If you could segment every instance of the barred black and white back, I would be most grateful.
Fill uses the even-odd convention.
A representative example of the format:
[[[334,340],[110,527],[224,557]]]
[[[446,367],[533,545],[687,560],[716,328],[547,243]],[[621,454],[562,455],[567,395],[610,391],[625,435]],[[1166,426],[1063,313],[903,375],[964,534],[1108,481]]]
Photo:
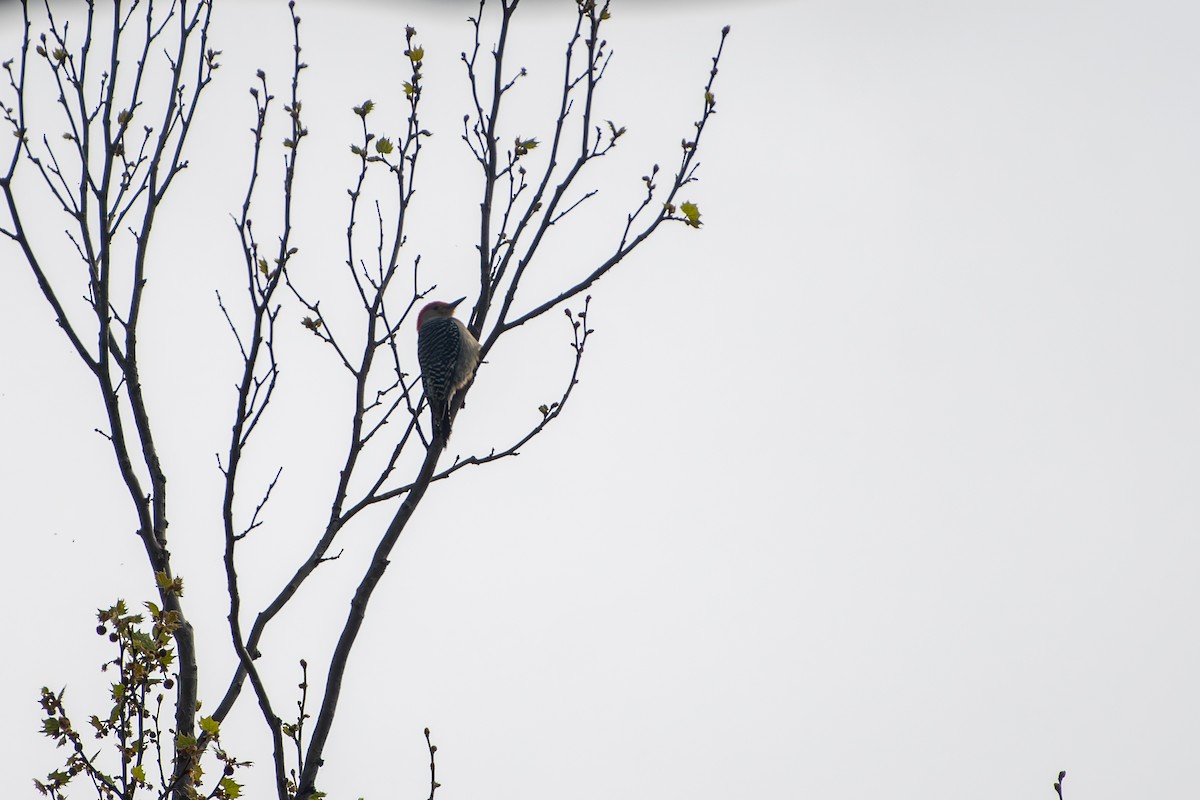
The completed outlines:
[[[437,301],[427,304],[418,315],[418,358],[422,371],[422,380],[432,416],[433,440],[444,445],[448,439],[451,428],[450,410],[455,393],[470,383],[479,362],[480,344],[461,321],[453,317],[454,309],[465,297],[451,303]]]

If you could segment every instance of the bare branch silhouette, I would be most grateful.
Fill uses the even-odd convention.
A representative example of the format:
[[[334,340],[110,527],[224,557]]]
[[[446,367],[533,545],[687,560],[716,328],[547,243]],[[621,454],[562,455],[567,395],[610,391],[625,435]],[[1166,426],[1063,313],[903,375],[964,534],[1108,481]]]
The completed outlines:
[[[412,344],[419,307],[437,289],[437,276],[408,238],[424,139],[425,52],[414,27],[406,27],[395,103],[363,100],[351,109],[358,119],[345,211],[345,259],[338,272],[348,305],[308,271],[293,223],[307,134],[302,96],[301,17],[289,2],[292,56],[286,100],[277,100],[262,69],[249,88],[253,112],[245,190],[231,218],[241,256],[238,291],[215,292],[216,307],[232,335],[238,366],[227,442],[217,448],[229,641],[238,659],[210,716],[198,717],[199,659],[182,602],[183,587],[168,549],[167,477],[143,383],[139,340],[150,278],[161,268],[148,254],[169,190],[188,165],[185,146],[221,53],[208,45],[212,0],[121,0],[108,8],[88,3],[81,37],[45,3],[36,37],[30,2],[25,1],[20,56],[3,63],[13,103],[3,105],[4,119],[15,135],[0,180],[7,215],[0,232],[20,253],[75,354],[95,380],[105,417],[104,435],[133,511],[159,596],[151,607],[157,671],[176,670],[160,684],[175,691],[173,727],[164,731],[145,685],[128,707],[129,725],[114,726],[122,771],[114,777],[85,755],[67,765],[89,776],[99,796],[128,796],[151,785],[141,762],[152,741],[171,743],[167,766],[159,746],[159,797],[198,798],[202,759],[218,759],[224,771],[208,797],[238,796],[233,770],[245,766],[222,749],[219,734],[249,682],[270,746],[278,800],[313,799],[337,715],[346,669],[393,550],[431,484],[444,482],[468,466],[480,467],[518,455],[562,415],[576,388],[592,326],[590,289],[668,221],[699,228],[699,208],[677,200],[682,188],[696,180],[700,139],[715,108],[713,88],[727,30],[723,30],[703,92],[703,104],[669,180],[654,165],[612,242],[581,246],[571,272],[548,294],[530,288],[545,245],[571,221],[594,211],[596,164],[616,149],[627,131],[602,116],[598,92],[612,58],[605,33],[610,3],[579,0],[565,39],[558,96],[542,136],[505,115],[529,71],[512,65],[511,43],[520,0],[481,0],[469,21],[472,46],[459,57],[471,95],[461,134],[478,172],[477,284],[468,324],[486,357],[504,335],[560,308],[568,319],[573,358],[558,391],[499,445],[475,447],[439,469],[446,435],[432,435]],[[260,609],[244,604],[238,546],[271,525],[272,496],[285,474],[283,456],[260,477],[247,465],[266,422],[282,403],[280,334],[293,318],[315,337],[333,370],[348,377],[349,390],[337,398],[348,426],[322,518],[305,531],[297,561]],[[294,688],[272,686],[258,664],[267,630],[304,588],[318,567],[341,556],[339,537],[353,523],[359,536],[373,536],[373,555],[354,586],[329,662],[316,667],[323,682],[318,702],[310,709],[309,661],[302,660],[296,721],[284,721],[276,710]],[[70,266],[51,260],[28,222],[34,194],[61,214]],[[56,93],[56,118],[29,118],[34,79]],[[282,170],[274,180],[269,129],[277,118],[284,123]],[[478,372],[452,396],[436,398],[453,419],[462,409]],[[125,627],[115,641],[139,642],[134,615],[112,611]],[[74,773],[67,770],[38,785],[55,797]],[[430,759],[430,800],[438,788],[433,740],[425,730]],[[383,530],[369,528],[367,509],[388,509]],[[62,697],[44,697],[47,712],[57,714]],[[278,208],[280,218],[268,222],[263,207]],[[485,360],[478,369],[488,380],[494,367]],[[381,121],[380,107],[402,111]],[[582,311],[565,307],[582,295]]]

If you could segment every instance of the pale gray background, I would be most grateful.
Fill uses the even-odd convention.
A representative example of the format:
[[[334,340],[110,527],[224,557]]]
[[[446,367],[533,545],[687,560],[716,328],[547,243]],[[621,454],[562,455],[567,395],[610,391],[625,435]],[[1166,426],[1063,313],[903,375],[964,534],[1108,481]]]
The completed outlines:
[[[705,228],[667,230],[594,292],[594,337],[573,409],[521,456],[434,487],[398,547],[354,658],[321,785],[337,798],[423,798],[428,792],[423,726],[439,743],[440,798],[1043,798],[1061,768],[1068,798],[1190,797],[1200,792],[1200,636],[1197,632],[1200,408],[1198,217],[1200,213],[1200,7],[1182,1],[814,2],[617,4],[608,35],[616,51],[600,111],[631,131],[603,170],[597,215],[551,244],[544,279],[606,248],[649,163],[671,164],[694,115],[720,26],[733,24],[696,188]],[[0,567],[7,617],[0,794],[26,797],[59,755],[37,735],[36,688],[66,684],[78,720],[104,704],[92,610],[120,595],[138,603],[153,592],[104,440],[97,398],[10,245],[0,247],[0,315],[6,330],[0,385],[0,477],[7,554]],[[253,69],[265,66],[281,95],[288,54],[283,2],[219,5],[213,45],[226,51],[191,158],[160,231],[150,294],[147,383],[173,479],[173,549],[204,650],[220,654],[201,685],[211,705],[228,677],[213,451],[224,447],[236,360],[211,290],[238,286],[237,248],[228,216],[242,192]],[[296,275],[316,287],[340,265],[355,104],[373,97],[378,128],[398,130],[401,26],[415,24],[426,50],[428,147],[410,247],[453,298],[472,290],[476,197],[469,155],[459,139],[467,5],[305,2],[307,125]],[[251,463],[262,480],[287,463],[268,526],[242,550],[249,606],[273,593],[316,529],[339,456],[346,382],[288,309],[280,405]],[[566,323],[557,315],[493,352],[449,449],[464,454],[504,444],[551,399],[569,367]],[[370,537],[360,529],[264,643],[264,665],[287,687],[300,656],[322,663]],[[544,2],[522,10],[511,62],[532,71],[505,133],[549,137],[549,110],[536,99],[554,87],[568,14]],[[249,698],[226,729],[226,747],[261,763],[250,796],[270,792],[263,727]],[[14,55],[17,31],[10,11],[0,17],[0,51]]]

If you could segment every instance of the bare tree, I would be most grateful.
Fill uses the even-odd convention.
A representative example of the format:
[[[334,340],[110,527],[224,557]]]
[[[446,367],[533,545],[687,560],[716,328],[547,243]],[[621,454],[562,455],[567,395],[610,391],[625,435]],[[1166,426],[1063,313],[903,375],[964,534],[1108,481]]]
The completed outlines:
[[[603,33],[610,3],[578,0],[561,63],[561,90],[551,132],[543,140],[506,131],[501,112],[527,72],[510,64],[509,40],[519,0],[482,0],[470,22],[471,45],[460,57],[472,98],[460,133],[479,175],[478,288],[468,326],[488,354],[505,335],[560,308],[567,318],[575,358],[556,401],[540,407],[541,420],[501,446],[438,466],[444,446],[422,422],[424,398],[401,331],[436,285],[423,276],[406,228],[426,131],[422,121],[424,52],[412,27],[405,29],[402,133],[389,137],[376,132],[370,99],[352,109],[361,121],[345,226],[344,280],[359,303],[332,322],[298,268],[292,211],[307,129],[303,112],[301,22],[290,2],[293,57],[285,101],[276,99],[262,70],[253,85],[252,165],[241,206],[233,215],[245,287],[239,298],[216,296],[241,358],[230,436],[219,457],[229,634],[239,664],[211,715],[197,716],[199,660],[168,544],[167,482],[140,376],[138,337],[147,275],[163,267],[150,255],[157,213],[188,164],[183,154],[202,98],[219,65],[220,52],[209,45],[212,0],[118,1],[101,12],[90,2],[79,34],[46,3],[34,36],[34,12],[26,1],[20,55],[4,62],[13,101],[3,109],[16,138],[0,183],[9,218],[0,231],[19,250],[74,351],[96,381],[117,470],[126,488],[160,597],[148,605],[151,627],[121,604],[102,611],[100,631],[115,641],[124,689],[96,734],[116,737],[119,769],[107,773],[84,749],[57,693],[43,692],[48,734],[74,751],[64,767],[37,785],[54,797],[75,774],[86,774],[102,797],[132,797],[138,788],[161,797],[238,796],[234,770],[244,765],[219,747],[220,727],[250,685],[273,751],[274,782],[279,799],[318,797],[317,782],[341,695],[343,675],[390,554],[429,486],[462,470],[513,456],[561,415],[574,390],[589,336],[589,289],[668,222],[700,227],[699,209],[679,196],[696,179],[700,140],[715,109],[713,87],[727,28],[723,29],[697,109],[672,168],[653,166],[641,178],[645,193],[626,213],[618,237],[590,245],[585,270],[532,301],[519,291],[541,248],[564,218],[583,213],[598,190],[588,183],[595,165],[619,145],[626,130],[600,116],[597,91],[612,56]],[[241,467],[277,390],[276,330],[283,307],[293,308],[349,377],[352,390],[342,400],[350,425],[326,520],[311,532],[307,552],[264,608],[242,608],[237,545],[258,530],[281,471],[264,487],[254,488]],[[278,712],[282,687],[272,687],[255,666],[265,632],[333,552],[341,534],[353,525],[370,526],[362,512],[381,506],[390,516],[351,600],[311,716],[306,661],[297,717],[285,721]],[[30,226],[28,209],[47,196],[62,215],[80,267],[51,263]],[[268,120],[281,111],[288,127],[281,180],[270,186],[259,178],[275,143],[266,141]],[[58,106],[53,121],[33,113],[37,76],[51,78]],[[283,207],[281,221],[256,225],[256,209],[265,191]],[[222,762],[221,777],[206,794],[199,786],[206,752]],[[162,692],[175,690],[170,736],[161,735]],[[152,747],[160,765],[157,784],[142,765]],[[236,513],[238,496],[256,496],[250,515]],[[437,789],[433,746],[428,734],[431,798]],[[461,411],[469,386],[454,397],[450,414]],[[83,285],[84,304],[63,302]],[[534,167],[527,156],[536,149],[546,156]],[[57,140],[47,132],[65,124],[67,133]]]

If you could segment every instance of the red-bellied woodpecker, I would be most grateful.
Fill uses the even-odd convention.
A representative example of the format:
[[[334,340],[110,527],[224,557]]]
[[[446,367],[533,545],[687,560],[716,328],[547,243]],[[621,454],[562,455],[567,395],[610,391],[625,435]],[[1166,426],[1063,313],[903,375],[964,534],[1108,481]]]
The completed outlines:
[[[455,393],[469,383],[479,362],[480,344],[461,321],[453,316],[455,308],[466,298],[461,298],[451,303],[437,301],[427,304],[420,312],[417,319],[418,337],[418,356],[426,396],[431,410],[434,442],[446,443],[451,429],[450,408]]]

